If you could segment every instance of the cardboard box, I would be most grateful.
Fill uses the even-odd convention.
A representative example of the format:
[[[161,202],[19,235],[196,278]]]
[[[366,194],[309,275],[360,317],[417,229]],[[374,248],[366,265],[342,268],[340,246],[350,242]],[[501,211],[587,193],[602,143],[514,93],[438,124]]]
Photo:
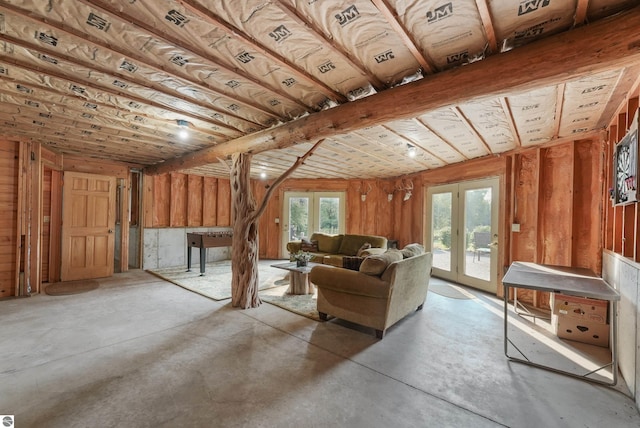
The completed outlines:
[[[557,317],[557,336],[561,338],[604,347],[608,347],[609,343],[610,325],[596,322],[584,321],[574,318],[561,315]]]
[[[588,321],[592,323],[607,324],[608,301],[560,294],[555,292],[552,296],[553,314],[559,317],[567,317],[582,321]]]

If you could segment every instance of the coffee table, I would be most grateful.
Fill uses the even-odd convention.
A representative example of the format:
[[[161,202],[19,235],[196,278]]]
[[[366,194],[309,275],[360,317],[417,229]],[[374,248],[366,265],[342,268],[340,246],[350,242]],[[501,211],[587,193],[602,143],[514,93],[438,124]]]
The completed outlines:
[[[308,275],[311,270],[314,266],[323,266],[319,263],[308,262],[307,266],[298,267],[296,262],[289,262],[285,263],[281,263],[270,265],[272,267],[286,270],[290,272],[290,284],[286,294],[296,294],[300,295],[307,294],[312,294],[315,292],[315,288],[312,283],[309,282]]]

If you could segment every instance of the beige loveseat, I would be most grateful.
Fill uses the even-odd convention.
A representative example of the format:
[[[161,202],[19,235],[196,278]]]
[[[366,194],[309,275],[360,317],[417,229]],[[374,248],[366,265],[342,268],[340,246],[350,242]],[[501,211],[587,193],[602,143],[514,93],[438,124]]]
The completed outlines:
[[[363,257],[374,254],[380,254],[385,252],[387,248],[387,238],[373,235],[363,235],[347,234],[331,235],[317,232],[312,234],[309,240],[301,241],[292,241],[287,244],[287,249],[290,254],[294,254],[301,250],[310,252],[313,256],[311,261],[317,263],[321,263],[339,267],[343,267],[343,258],[360,256]],[[366,249],[362,249],[365,244],[369,244],[370,248]]]
[[[397,253],[401,250],[388,250],[385,254],[372,256],[365,259],[359,271],[323,266],[316,266],[310,271],[309,279],[317,288],[317,308],[322,320],[326,320],[329,315],[375,329],[377,338],[382,339],[386,330],[407,315],[422,308],[426,298],[432,264],[432,253],[419,251],[414,253],[407,258],[398,259]]]

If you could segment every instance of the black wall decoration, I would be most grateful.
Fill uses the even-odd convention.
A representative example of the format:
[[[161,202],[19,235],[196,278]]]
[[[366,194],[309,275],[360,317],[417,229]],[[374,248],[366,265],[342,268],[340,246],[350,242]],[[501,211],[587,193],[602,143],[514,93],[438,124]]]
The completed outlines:
[[[624,205],[638,201],[637,181],[638,163],[638,112],[636,112],[631,126],[629,130],[622,140],[616,145],[613,160],[614,160],[613,171],[614,176],[613,181],[614,186],[613,193],[613,201],[614,205]]]

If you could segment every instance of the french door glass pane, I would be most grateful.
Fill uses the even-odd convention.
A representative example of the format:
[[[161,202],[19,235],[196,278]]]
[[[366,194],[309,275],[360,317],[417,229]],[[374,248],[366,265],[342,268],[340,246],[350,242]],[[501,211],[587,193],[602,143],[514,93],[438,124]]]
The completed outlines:
[[[324,233],[331,234],[337,234],[339,230],[339,213],[340,207],[339,205],[340,199],[336,197],[319,197],[319,230]]]
[[[432,241],[431,246],[433,253],[433,267],[447,271],[451,271],[451,249],[452,209],[452,192],[432,194]]]
[[[289,200],[289,241],[301,240],[302,238],[310,236],[309,229],[310,222],[309,215],[309,197],[291,197]]]
[[[464,241],[465,254],[464,271],[465,275],[487,281],[490,281],[490,263],[491,259],[490,254],[491,232],[491,208],[492,190],[490,186],[485,188],[469,189],[464,192],[465,226],[465,243]]]

